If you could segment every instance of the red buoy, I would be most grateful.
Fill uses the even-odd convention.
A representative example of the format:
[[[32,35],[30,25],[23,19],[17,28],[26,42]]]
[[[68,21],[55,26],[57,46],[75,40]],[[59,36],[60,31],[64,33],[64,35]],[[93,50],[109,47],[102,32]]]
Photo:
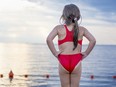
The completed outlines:
[[[116,76],[112,76],[112,78],[116,79]]]
[[[26,78],[29,76],[26,74],[23,76]]]
[[[14,76],[14,72],[13,74],[12,69],[9,73],[9,78],[13,78]]]
[[[91,75],[90,78],[93,79],[94,79],[94,75]]]
[[[0,78],[3,78],[3,74],[0,74]]]
[[[47,73],[46,78],[49,78],[49,75]]]

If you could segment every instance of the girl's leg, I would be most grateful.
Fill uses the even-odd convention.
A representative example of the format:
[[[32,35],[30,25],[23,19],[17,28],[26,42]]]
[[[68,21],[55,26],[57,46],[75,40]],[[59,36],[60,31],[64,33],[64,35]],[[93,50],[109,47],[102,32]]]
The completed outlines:
[[[71,87],[79,87],[80,80],[82,68],[82,66],[81,61],[75,68],[71,74]]]
[[[65,70],[61,64],[59,64],[59,73],[61,85],[61,87],[70,87],[71,83],[70,85],[70,77],[71,77],[69,73],[67,73],[69,72]]]

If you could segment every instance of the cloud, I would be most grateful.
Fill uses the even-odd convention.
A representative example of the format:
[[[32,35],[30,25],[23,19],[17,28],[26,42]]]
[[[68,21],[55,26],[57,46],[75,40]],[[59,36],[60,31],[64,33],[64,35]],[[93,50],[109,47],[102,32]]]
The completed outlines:
[[[7,11],[19,10],[22,9],[27,6],[33,5],[31,2],[31,4],[28,2],[24,0],[25,1],[17,0],[0,0],[0,11],[4,11],[2,12]]]
[[[14,4],[18,4],[19,8],[15,8],[15,6],[11,6],[14,8],[9,8],[10,10],[3,8],[1,11],[0,20],[1,18],[0,23],[0,36],[3,38],[0,38],[1,43],[2,42],[5,41],[3,42],[11,41],[11,42],[16,40],[16,42],[24,42],[37,43],[41,42],[44,43],[49,31],[49,29],[50,29],[54,28],[51,26],[56,24],[55,23],[58,21],[55,21],[55,17],[57,12],[56,10],[53,10],[45,6],[39,6],[29,2],[25,1],[24,2],[19,0],[20,1],[16,2],[13,0]],[[23,3],[22,7],[20,7],[20,3],[21,4]],[[51,21],[52,19],[52,23],[51,25],[49,24]],[[11,1],[9,4],[10,4],[9,6],[11,5]],[[4,2],[5,6],[4,7],[6,6],[7,7],[5,3]]]
[[[44,1],[40,0],[26,0],[30,2],[37,3],[39,5],[43,5],[44,3]]]
[[[46,0],[2,0],[4,1],[0,1],[0,42],[17,42],[40,43],[45,43],[45,40],[50,31],[54,28],[55,25],[59,24],[59,19],[62,13],[62,10],[65,4],[69,4],[70,2],[74,2],[74,4],[78,5],[81,11],[83,20],[81,25],[86,27],[97,39],[97,43],[100,44],[105,44],[109,43],[107,41],[109,40],[112,44],[116,44],[115,40],[114,36],[115,38],[116,29],[115,31],[116,25],[116,13],[114,12],[110,12],[102,11],[98,8],[89,4],[86,3],[86,2],[79,0],[77,4],[77,2],[76,0],[70,1],[72,0],[53,0],[55,1],[48,0],[44,1]],[[57,43],[57,40],[54,42]],[[87,43],[87,41],[83,42],[86,43]],[[113,39],[110,39],[111,38]]]
[[[115,30],[116,26],[116,13],[115,11],[111,12],[113,11],[107,11],[109,12],[101,10],[99,7],[88,4],[85,2],[80,2],[78,5],[80,8],[82,15],[82,21],[81,25],[86,27],[95,37],[97,40],[97,44],[116,44],[115,38],[116,36],[116,28]],[[86,38],[84,43],[88,43],[87,42]],[[107,5],[103,5],[106,6],[107,8]],[[88,2],[89,4],[89,1]]]

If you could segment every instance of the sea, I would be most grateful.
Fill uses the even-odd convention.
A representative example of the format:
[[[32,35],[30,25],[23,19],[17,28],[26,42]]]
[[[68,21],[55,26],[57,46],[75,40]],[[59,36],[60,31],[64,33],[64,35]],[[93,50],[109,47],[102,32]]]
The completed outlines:
[[[58,71],[58,62],[57,58],[54,57],[48,48],[49,47],[45,44],[39,44],[21,43],[0,43],[0,87],[61,87],[60,82]],[[80,83],[80,87],[116,87],[116,45],[96,45],[92,51],[82,62],[82,73]],[[14,75],[12,78],[9,78],[9,74],[11,70],[12,71]],[[83,51],[85,51],[87,47],[87,45],[83,45],[82,50]],[[55,46],[57,50],[58,49],[57,44]]]

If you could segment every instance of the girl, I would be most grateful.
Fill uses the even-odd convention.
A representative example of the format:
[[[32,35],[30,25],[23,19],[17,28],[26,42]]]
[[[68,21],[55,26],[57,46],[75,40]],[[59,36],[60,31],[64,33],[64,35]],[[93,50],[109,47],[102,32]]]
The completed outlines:
[[[78,7],[77,6],[73,4],[69,4],[64,7],[63,12],[61,18],[64,22],[64,24],[62,25],[57,25],[51,32],[48,36],[47,39],[47,44],[49,48],[55,57],[58,59],[59,63],[59,74],[61,83],[61,87],[79,87],[79,85],[81,74],[81,69],[82,69],[81,65],[81,61],[89,55],[89,54],[92,50],[95,45],[96,41],[92,34],[85,28],[81,26],[78,25],[78,19],[79,21],[81,14],[80,16],[80,11]],[[87,48],[84,52],[81,52],[82,44],[83,37],[86,37],[88,39],[89,43],[88,47]],[[53,43],[53,39],[58,35],[58,43],[59,51],[56,50]]]

